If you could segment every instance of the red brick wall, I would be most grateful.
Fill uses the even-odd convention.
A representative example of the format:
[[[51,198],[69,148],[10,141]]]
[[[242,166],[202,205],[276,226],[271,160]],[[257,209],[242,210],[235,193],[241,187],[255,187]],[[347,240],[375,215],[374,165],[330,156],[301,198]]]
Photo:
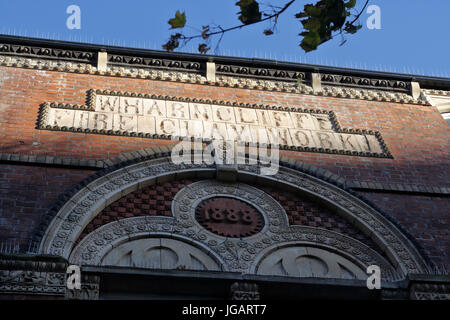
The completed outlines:
[[[0,242],[9,239],[15,239],[26,246],[34,230],[40,222],[40,218],[53,206],[59,195],[63,193],[95,171],[88,170],[71,170],[60,168],[37,167],[20,165],[0,164]]]
[[[449,187],[450,139],[450,128],[434,107],[350,99],[345,99],[263,91],[126,78],[100,76],[4,67],[0,67],[0,152],[94,159],[108,159],[125,152],[168,143],[169,141],[78,133],[48,131],[35,129],[40,104],[44,102],[55,102],[85,104],[87,91],[91,88],[117,90],[163,95],[265,104],[330,110],[334,111],[342,127],[375,130],[380,131],[394,159],[383,159],[313,153],[288,153],[302,161],[331,171],[349,180],[388,183],[401,183]],[[1,190],[0,197],[2,212],[1,234],[13,234],[36,224],[39,218],[51,205],[58,193],[62,192],[91,172],[87,170],[38,168],[0,164]],[[443,255],[448,263],[448,253],[442,252],[448,245],[448,234],[436,235],[448,226],[449,198],[429,198],[417,196],[367,193],[368,196],[405,224],[408,229],[439,263]],[[422,228],[422,234],[433,234],[433,241],[439,242],[443,247],[433,252],[431,240],[415,232]],[[444,220],[444,227],[436,222],[423,222],[435,218]]]
[[[395,159],[382,159],[312,153],[302,153],[295,156],[303,161],[326,168],[350,180],[439,185],[449,185],[448,175],[442,173],[448,172],[450,160],[450,128],[434,107],[314,96],[232,88],[228,88],[160,81],[90,75],[0,67],[0,152],[35,154],[69,157],[81,157],[95,159],[109,158],[124,152],[152,146],[159,143],[167,145],[168,141],[78,133],[56,132],[35,129],[39,105],[46,101],[67,103],[86,104],[86,91],[94,88],[177,96],[224,100],[241,102],[325,109],[335,111],[339,122],[344,127],[379,130]]]
[[[433,196],[395,194],[389,193],[378,193],[360,192],[364,196],[376,205],[376,206],[396,219],[407,232],[415,238],[424,250],[427,255],[439,266],[445,265],[450,266],[450,233],[449,229],[450,223],[450,218],[449,197],[445,198]]]

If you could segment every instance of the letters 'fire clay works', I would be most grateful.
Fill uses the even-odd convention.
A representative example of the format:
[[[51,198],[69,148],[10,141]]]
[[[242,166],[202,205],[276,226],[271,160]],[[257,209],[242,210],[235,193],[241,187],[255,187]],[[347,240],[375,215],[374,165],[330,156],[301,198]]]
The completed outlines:
[[[353,129],[341,129],[333,112],[295,108],[286,108],[251,105],[237,105],[229,103],[220,103],[194,102],[190,99],[132,97],[121,93],[113,95],[97,94],[92,90],[88,99],[91,103],[86,106],[52,103],[44,103],[41,112],[39,124],[40,129],[60,130],[89,133],[136,136],[147,138],[165,138],[184,137],[208,140],[212,139],[278,145],[283,149],[342,154],[362,156],[391,157],[379,133],[367,130]]]

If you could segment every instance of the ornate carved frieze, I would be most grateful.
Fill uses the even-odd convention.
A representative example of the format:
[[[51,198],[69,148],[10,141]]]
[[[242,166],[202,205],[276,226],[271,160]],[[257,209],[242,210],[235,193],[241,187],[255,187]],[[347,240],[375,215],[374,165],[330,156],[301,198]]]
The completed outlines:
[[[94,62],[96,57],[96,53],[90,52],[73,50],[65,49],[49,48],[32,46],[11,44],[4,43],[0,43],[0,55],[9,55],[23,57],[46,59],[60,60],[65,61],[63,60],[78,62],[90,63]]]
[[[230,287],[230,292],[231,300],[258,300],[260,299],[260,295],[258,285],[254,283],[240,282],[234,282]]]
[[[407,93],[410,91],[411,87],[410,83],[405,81],[359,77],[355,76],[324,73],[319,76],[323,85],[336,86],[382,90],[386,90],[396,92],[402,92]],[[303,83],[310,81],[306,72],[287,70],[264,68],[259,68],[243,66],[216,64],[216,72],[218,75],[239,76],[245,76],[260,79],[273,79]]]
[[[151,68],[155,69],[181,71],[198,73],[204,71],[205,67],[203,63],[192,61],[188,61],[174,60],[153,58],[128,56],[124,55],[110,54],[108,56],[108,64],[115,66],[119,66],[147,68]]]
[[[47,272],[28,271],[22,270],[0,270],[0,292],[4,293],[27,294],[65,295],[65,273]]]
[[[99,295],[100,277],[93,275],[81,273],[81,289],[75,289],[71,290],[67,288],[67,270],[68,264],[66,260],[56,256],[28,255],[24,258],[16,255],[9,255],[0,257],[0,294],[5,294],[14,297],[15,295],[26,296],[32,295],[37,297],[42,296],[52,296],[60,299],[64,298],[69,299],[84,299],[93,300],[98,299]]]
[[[8,259],[0,258],[0,293],[12,294],[35,295],[41,295],[64,296],[66,287],[65,279],[65,272],[68,264],[64,262],[58,262],[54,260],[44,261],[21,260],[20,258],[8,257]]]
[[[415,300],[450,300],[450,285],[445,283],[444,284],[422,283],[412,283],[410,290],[410,299]]]
[[[243,66],[228,65],[220,64],[216,64],[216,74],[221,75],[244,76],[249,77],[253,77],[259,79],[273,79],[298,82],[299,81],[305,81],[307,76],[306,72],[295,71],[287,70],[281,70],[266,68],[259,68]]]
[[[411,89],[411,83],[404,81],[382,79],[368,78],[358,77],[347,75],[325,74],[321,74],[321,78],[322,84],[327,85],[339,86],[359,88],[370,88],[380,90],[387,90],[397,92],[409,92]]]
[[[8,293],[37,294],[64,295],[65,291],[65,277],[63,273],[52,273],[28,271],[18,271],[0,270],[0,292]]]
[[[334,112],[324,110],[239,103],[235,102],[189,98],[161,96],[146,94],[93,89],[88,91],[88,103],[84,105],[76,105],[57,103],[44,103],[41,107],[38,123],[40,129],[102,134],[131,136],[149,138],[178,140],[184,137],[202,139],[206,141],[213,139],[228,140],[241,140],[248,144],[261,145],[271,144],[280,145],[281,149],[304,152],[315,152],[359,156],[393,158],[380,133],[376,131],[341,127]]]

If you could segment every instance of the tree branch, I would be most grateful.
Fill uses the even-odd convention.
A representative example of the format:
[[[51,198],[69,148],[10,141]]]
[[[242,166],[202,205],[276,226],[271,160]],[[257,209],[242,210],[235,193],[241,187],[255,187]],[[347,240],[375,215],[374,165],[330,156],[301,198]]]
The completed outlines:
[[[367,0],[364,6],[360,12],[355,18],[351,23],[350,21],[350,25],[353,25],[354,22],[356,22],[365,10],[365,9],[367,6],[370,0]]]
[[[223,34],[227,32],[231,31],[255,24],[272,19],[273,18],[277,17],[282,14],[285,10],[293,4],[296,0],[291,0],[280,10],[277,12],[260,20],[247,24],[243,24],[225,29],[220,28],[222,29],[221,30],[205,34],[209,37],[218,34]],[[198,35],[192,36],[187,37],[183,35],[182,38],[184,40],[189,41],[193,39],[200,38],[202,37],[202,35]]]
[[[353,25],[359,18],[365,10],[370,0],[367,0],[361,11],[360,11],[358,15],[356,15],[354,20],[349,23],[351,25]],[[339,35],[341,35],[343,37],[343,32],[342,27],[339,32],[333,35],[331,35],[330,40]],[[341,44],[342,45],[347,41],[343,38],[343,41]]]
[[[304,37],[300,45],[306,52],[314,50],[321,44],[332,39],[337,35],[341,35],[343,38],[343,33],[356,33],[361,27],[361,25],[354,26],[362,14],[371,0],[366,0],[365,4],[360,12],[357,11],[351,15],[355,18],[350,22],[345,23],[345,28],[343,28],[346,17],[341,26],[341,22],[334,11],[324,13],[329,15],[321,18],[306,12],[297,14],[295,18],[302,18],[309,17],[308,19],[300,21],[304,24],[305,31],[300,34]],[[178,41],[181,41],[181,47],[183,47],[192,40],[201,38],[205,42],[200,44],[198,49],[200,53],[205,53],[210,49],[206,46],[211,43],[211,36],[220,35],[219,39],[214,50],[217,51],[225,33],[259,23],[273,19],[273,24],[271,28],[264,30],[264,35],[271,35],[277,24],[279,16],[285,12],[296,0],[290,0],[281,7],[271,5],[267,5],[271,10],[258,11],[259,20],[251,19],[249,23],[244,23],[231,27],[225,29],[218,25],[211,27],[208,25],[203,27],[203,31],[199,34],[187,36],[182,33],[171,34],[169,41],[162,47],[168,51],[172,51],[180,46]],[[328,11],[328,2],[315,0],[319,2],[316,4],[317,10],[322,10],[323,5]],[[316,24],[320,24],[325,30],[318,35]],[[329,22],[330,18],[333,21],[337,20],[339,24],[339,29],[334,28],[334,24]],[[348,17],[350,14],[345,8],[334,8],[334,10],[343,10]],[[313,5],[309,5],[308,9],[315,8]],[[354,4],[349,7],[354,8]],[[265,18],[260,18],[262,14]],[[341,44],[345,43],[345,38]],[[339,30],[336,34],[332,33]],[[340,1],[344,3],[345,0]],[[328,20],[323,19],[328,18]]]

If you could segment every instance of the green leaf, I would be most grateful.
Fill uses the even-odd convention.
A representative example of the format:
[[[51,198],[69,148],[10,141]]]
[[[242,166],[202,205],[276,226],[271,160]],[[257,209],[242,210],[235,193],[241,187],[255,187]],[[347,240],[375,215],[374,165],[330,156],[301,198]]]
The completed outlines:
[[[202,39],[206,40],[210,35],[209,36],[210,29],[209,25],[205,26],[202,26],[202,31],[201,35]]]
[[[319,19],[317,19],[309,18],[311,19],[303,20],[302,23],[305,29],[313,31],[314,30],[318,30],[320,29],[322,25]]]
[[[182,28],[185,26],[186,22],[186,17],[185,12],[181,13],[177,9],[177,11],[174,18],[171,19],[167,22],[171,25],[171,29]]]
[[[305,35],[301,43],[300,42],[300,46],[305,52],[309,52],[317,49],[317,48],[321,43],[321,39],[319,33],[314,31],[311,31]]]
[[[299,19],[303,26],[304,32],[298,34],[303,37],[300,46],[307,52],[314,50],[321,44],[331,39],[333,32],[339,31],[344,27],[343,31],[350,33],[355,33],[362,27],[350,25],[346,20],[351,14],[349,10],[355,6],[358,0],[318,0],[313,4],[305,4],[303,12],[296,13],[295,17]]]
[[[362,25],[353,25],[347,22],[345,27],[344,30],[345,31],[348,33],[353,34],[355,34],[358,30],[362,28]]]
[[[322,8],[318,5],[320,5],[320,3],[317,3],[316,6],[309,4],[304,6],[304,11],[307,16],[316,17],[317,17],[321,16],[322,12]]]
[[[208,50],[210,50],[210,48],[206,46],[208,45],[205,43],[201,43],[203,44],[199,44],[198,49],[199,52],[203,54],[207,53]]]
[[[349,0],[346,4],[345,2],[345,7],[350,9],[355,7],[356,3],[356,0]]]
[[[182,36],[182,34],[178,33],[171,35],[169,41],[163,45],[162,46],[163,49],[167,51],[171,52],[179,46],[179,40]]]
[[[308,17],[308,15],[304,12],[297,12],[299,13],[295,14],[295,18],[299,18],[297,19]]]
[[[248,24],[257,22],[261,20],[261,13],[259,9],[259,5],[257,1],[255,0],[241,0],[237,2],[236,1],[235,5],[240,7],[240,10],[238,19],[244,24]]]

